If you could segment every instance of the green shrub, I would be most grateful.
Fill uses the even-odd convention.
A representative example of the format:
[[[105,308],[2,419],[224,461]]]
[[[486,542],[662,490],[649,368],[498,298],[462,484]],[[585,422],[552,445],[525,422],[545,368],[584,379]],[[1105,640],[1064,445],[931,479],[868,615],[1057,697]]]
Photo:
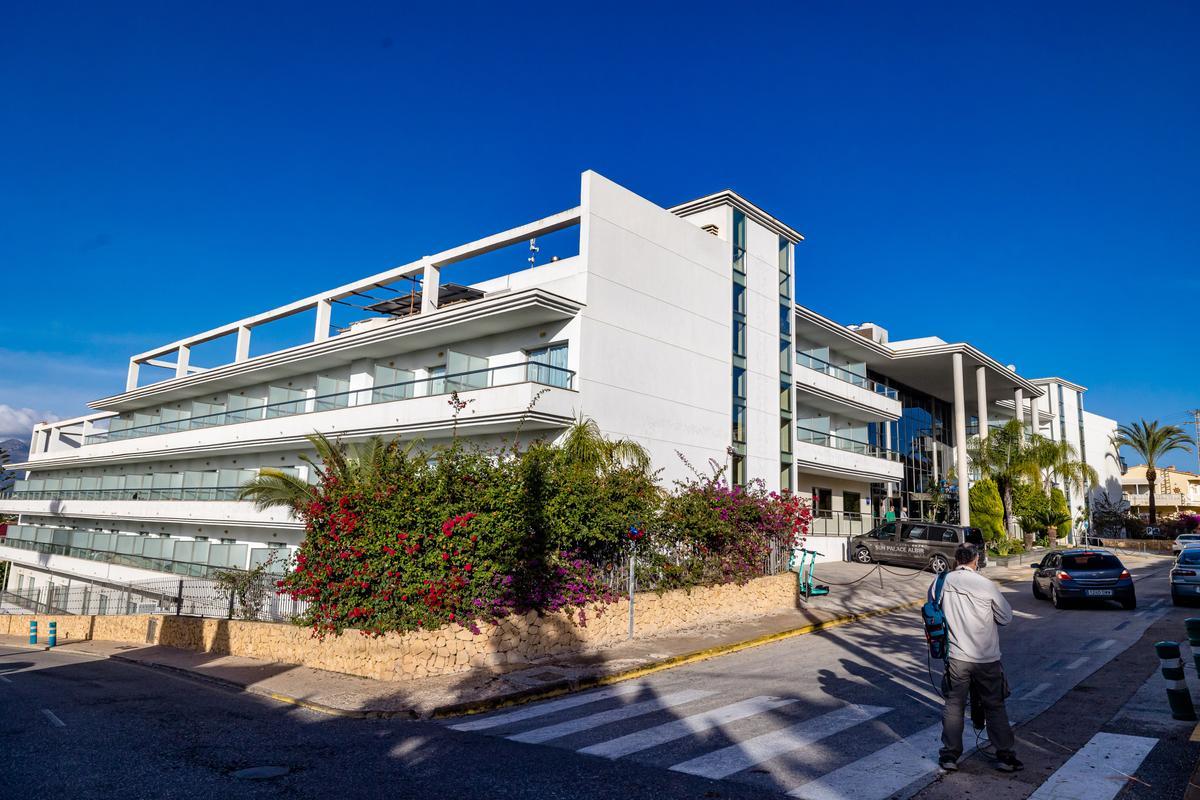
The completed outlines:
[[[970,517],[972,525],[981,529],[985,541],[992,542],[1005,537],[1003,522],[1003,504],[995,483],[988,477],[974,483],[969,489],[970,505]]]

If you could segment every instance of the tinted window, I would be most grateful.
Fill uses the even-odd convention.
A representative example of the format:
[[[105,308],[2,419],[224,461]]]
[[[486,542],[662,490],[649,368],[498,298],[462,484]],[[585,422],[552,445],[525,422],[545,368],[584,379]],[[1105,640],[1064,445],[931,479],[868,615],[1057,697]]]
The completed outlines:
[[[1065,570],[1090,570],[1119,569],[1122,565],[1118,558],[1110,554],[1094,553],[1063,555],[1062,563]]]
[[[892,522],[884,525],[877,529],[873,534],[876,538],[885,539],[895,538],[896,523]]]
[[[916,541],[923,541],[927,540],[928,529],[924,526],[910,525],[905,525],[903,531],[903,538]]]
[[[1200,549],[1184,550],[1178,559],[1178,563],[1184,565],[1200,565]]]
[[[982,546],[984,542],[983,536],[981,530],[977,528],[967,528],[965,531],[965,541],[977,545]]]
[[[943,543],[952,543],[956,544],[959,542],[957,529],[949,528],[942,528],[940,538]]]

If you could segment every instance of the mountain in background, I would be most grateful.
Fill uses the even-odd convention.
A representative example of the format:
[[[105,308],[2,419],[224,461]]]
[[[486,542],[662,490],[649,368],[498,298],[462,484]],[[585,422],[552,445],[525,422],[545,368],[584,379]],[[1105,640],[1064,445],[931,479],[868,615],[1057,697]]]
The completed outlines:
[[[14,438],[0,440],[0,449],[7,453],[7,463],[25,462],[28,458],[28,442]],[[0,472],[0,490],[7,489],[16,477],[16,473],[11,471]]]

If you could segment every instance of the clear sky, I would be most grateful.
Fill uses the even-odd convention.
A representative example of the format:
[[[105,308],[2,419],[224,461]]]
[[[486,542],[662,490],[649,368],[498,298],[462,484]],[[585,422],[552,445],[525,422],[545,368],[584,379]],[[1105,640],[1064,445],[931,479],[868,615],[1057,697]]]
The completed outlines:
[[[1088,408],[1124,421],[1141,416],[1179,423],[1198,405],[1196,310],[1200,289],[1200,5],[1193,3],[811,3],[631,4],[428,4],[422,9],[343,3],[8,4],[0,36],[0,259],[4,326],[0,341],[0,433],[27,432],[28,416],[84,414],[86,401],[120,390],[129,354],[574,204],[580,170],[594,169],[665,206],[731,187],[807,235],[796,257],[799,301],[843,323],[875,320],[899,338],[928,335],[970,342],[1031,377],[1055,373],[1089,387]]]

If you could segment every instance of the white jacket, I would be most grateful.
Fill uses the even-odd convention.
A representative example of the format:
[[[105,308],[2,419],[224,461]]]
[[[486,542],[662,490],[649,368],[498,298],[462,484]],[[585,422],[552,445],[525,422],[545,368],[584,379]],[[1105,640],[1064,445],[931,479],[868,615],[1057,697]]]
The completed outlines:
[[[987,664],[1001,659],[998,628],[1011,622],[1013,613],[1010,605],[992,581],[972,569],[961,566],[946,576],[943,591],[942,606],[948,631],[949,657],[956,660]],[[933,599],[935,580],[928,592],[929,599]]]

